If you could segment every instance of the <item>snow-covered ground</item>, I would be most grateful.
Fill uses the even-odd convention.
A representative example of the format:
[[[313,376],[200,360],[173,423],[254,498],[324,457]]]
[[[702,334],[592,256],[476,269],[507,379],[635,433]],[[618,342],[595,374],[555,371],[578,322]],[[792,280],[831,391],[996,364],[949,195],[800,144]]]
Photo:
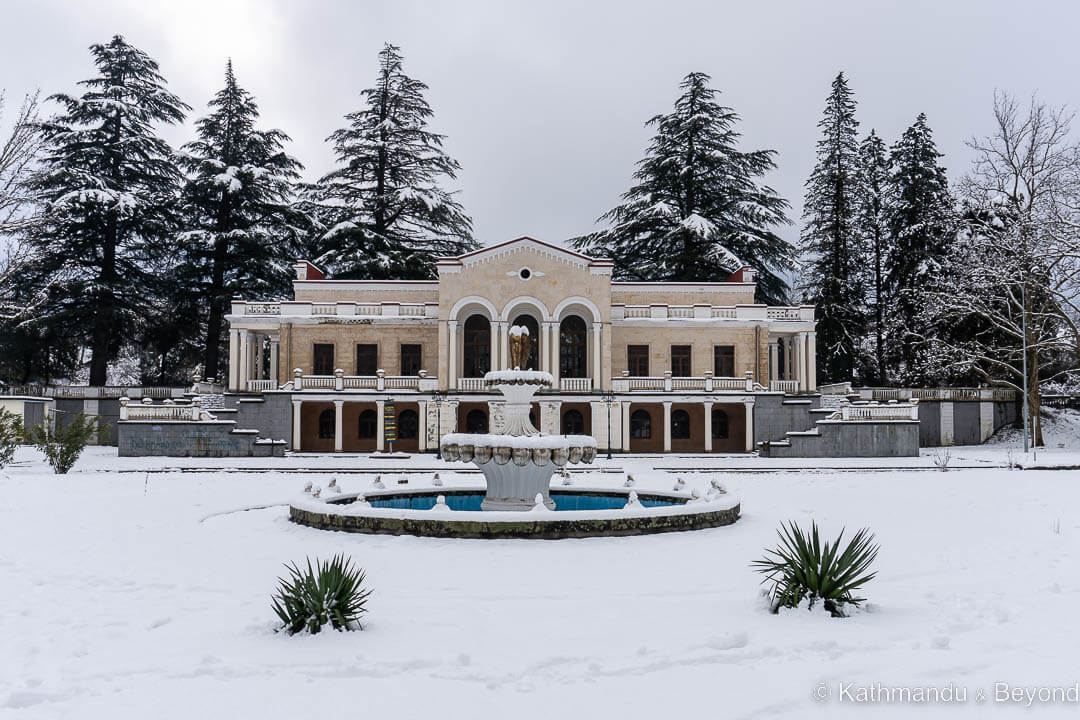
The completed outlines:
[[[436,466],[430,457],[404,461],[343,456],[229,460],[115,458],[115,449],[91,448],[68,476],[53,476],[37,453],[24,448],[0,482],[0,717],[30,718],[563,717],[804,717],[808,716],[983,717],[995,703],[995,682],[1021,688],[1072,686],[1080,680],[1080,471],[1008,469],[1006,445],[951,449],[950,473],[935,470],[933,450],[884,472],[885,461],[787,461],[722,457],[616,458],[614,464],[669,489],[674,476],[654,469],[683,467],[690,489],[717,477],[743,500],[743,516],[736,525],[698,532],[628,538],[545,541],[443,540],[330,533],[292,525],[283,506],[310,478],[325,485],[334,469],[425,468],[409,482],[421,485]],[[870,526],[882,547],[866,610],[842,621],[806,611],[769,615],[750,563],[773,544],[779,522],[814,519],[828,532]],[[275,634],[269,599],[283,563],[345,551],[366,569],[374,593],[365,632],[296,637]],[[859,705],[843,697],[876,682],[883,686],[966,690],[967,703]],[[1076,435],[1039,454],[1040,466],[1080,464]],[[1080,705],[1036,703],[1035,716],[1075,715]],[[338,480],[346,491],[370,487],[371,475],[341,472]],[[994,717],[1026,717],[1025,701],[994,709]]]

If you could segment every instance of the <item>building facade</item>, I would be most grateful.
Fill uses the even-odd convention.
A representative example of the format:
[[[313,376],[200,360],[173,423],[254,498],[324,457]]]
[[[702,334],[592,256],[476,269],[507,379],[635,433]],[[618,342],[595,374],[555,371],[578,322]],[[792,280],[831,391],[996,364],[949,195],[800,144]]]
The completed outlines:
[[[813,393],[816,389],[814,311],[811,306],[779,307],[754,304],[754,271],[745,267],[724,282],[698,283],[615,282],[611,260],[593,258],[525,237],[438,262],[437,281],[362,281],[326,279],[310,262],[297,262],[293,301],[264,302],[233,301],[230,316],[230,393],[290,395],[294,451],[359,452],[389,450],[388,429],[393,426],[393,449],[410,452],[434,451],[442,434],[455,431],[498,432],[502,421],[499,394],[484,389],[483,374],[509,364],[509,327],[527,326],[534,341],[528,368],[551,372],[555,386],[539,394],[533,410],[534,424],[545,433],[592,433],[604,449],[635,452],[744,452],[754,449],[754,406],[762,395]]]

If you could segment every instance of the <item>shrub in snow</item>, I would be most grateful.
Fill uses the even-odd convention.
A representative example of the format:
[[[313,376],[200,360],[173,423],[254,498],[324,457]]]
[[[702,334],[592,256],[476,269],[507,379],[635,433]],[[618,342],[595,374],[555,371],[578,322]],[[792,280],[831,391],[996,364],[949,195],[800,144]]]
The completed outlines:
[[[756,570],[766,576],[762,583],[772,582],[771,609],[776,614],[780,608],[795,608],[805,599],[811,609],[819,600],[834,617],[845,617],[845,605],[857,606],[866,599],[852,594],[875,577],[876,572],[868,572],[879,550],[868,528],[860,529],[841,551],[842,531],[833,543],[821,542],[815,522],[808,533],[792,521],[777,531],[781,541],[776,549],[767,550],[765,558],[751,563]]]
[[[19,444],[23,443],[24,435],[22,418],[4,409],[0,409],[0,470],[10,463]]]
[[[31,427],[28,437],[29,441],[45,455],[50,465],[56,474],[66,474],[75,463],[90,440],[103,434],[107,427],[100,425],[97,416],[88,416],[78,413],[66,424],[58,422],[54,424],[49,417]]]
[[[950,450],[947,448],[935,450],[933,461],[935,465],[943,472],[948,471],[948,467],[951,459],[951,455]]]
[[[366,611],[366,601],[372,591],[364,588],[365,573],[362,569],[353,567],[351,559],[336,554],[330,561],[316,561],[314,568],[309,558],[305,570],[294,564],[286,567],[289,571],[289,578],[279,578],[279,587],[272,597],[273,609],[282,623],[281,629],[290,634],[302,632],[316,634],[328,625],[338,631],[362,629],[359,619]]]

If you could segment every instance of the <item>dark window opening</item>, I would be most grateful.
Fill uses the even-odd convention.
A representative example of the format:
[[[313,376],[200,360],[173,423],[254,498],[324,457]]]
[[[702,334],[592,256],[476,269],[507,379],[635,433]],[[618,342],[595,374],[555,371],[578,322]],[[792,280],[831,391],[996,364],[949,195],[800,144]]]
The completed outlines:
[[[522,315],[516,317],[510,326],[522,326],[528,328],[531,342],[528,360],[525,369],[534,370],[538,369],[538,357],[540,338],[539,324],[536,319],[529,315]],[[508,357],[505,362],[509,365],[510,360]]]
[[[726,345],[724,346],[714,346],[714,375],[718,377],[735,377],[735,350],[734,346]]]
[[[567,435],[581,435],[585,434],[584,427],[584,419],[582,413],[574,408],[564,413],[562,423],[562,434]]]
[[[691,435],[690,432],[690,418],[688,412],[684,410],[674,410],[671,415],[671,435],[672,439],[689,439]]]
[[[468,412],[466,416],[466,432],[470,434],[483,434],[488,432],[488,420],[487,415],[483,410],[475,409]]]
[[[639,377],[645,377],[649,376],[649,349],[647,345],[627,345],[627,352],[628,364],[627,366],[630,376]]]
[[[418,413],[410,408],[399,413],[397,420],[397,433],[398,439],[416,439],[418,435],[419,424],[418,419]]]
[[[318,421],[318,437],[321,439],[333,439],[335,436],[335,410],[331,409],[326,409],[319,414]]]
[[[560,378],[583,378],[588,376],[587,369],[587,328],[584,320],[578,316],[569,316],[560,323],[560,347],[559,351],[560,363]]]
[[[687,345],[671,345],[671,372],[674,377],[689,377],[691,374],[691,346]]]
[[[326,376],[333,375],[335,369],[334,364],[334,345],[316,343],[313,347],[313,374]]]
[[[377,344],[357,344],[356,349],[356,374],[359,376],[372,376],[376,375],[377,369]]]
[[[490,323],[487,318],[481,315],[471,315],[464,324],[463,348],[463,377],[475,378],[482,377],[490,370],[491,344],[491,330]]]
[[[631,415],[631,437],[637,439],[647,439],[651,438],[651,418],[648,412],[644,410],[636,410]]]
[[[729,439],[729,419],[727,413],[719,409],[713,409],[711,418],[712,432],[713,439]]]
[[[414,376],[418,374],[422,364],[421,345],[417,344],[401,344],[401,376]]]
[[[369,409],[361,412],[358,418],[358,437],[362,439],[376,438],[377,428],[377,416],[375,410]]]

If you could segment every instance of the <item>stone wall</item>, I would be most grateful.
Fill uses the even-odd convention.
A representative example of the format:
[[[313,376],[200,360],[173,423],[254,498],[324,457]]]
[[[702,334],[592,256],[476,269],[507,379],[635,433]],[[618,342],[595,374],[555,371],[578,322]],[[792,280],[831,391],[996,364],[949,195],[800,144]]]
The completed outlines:
[[[777,393],[755,395],[754,418],[754,437],[755,443],[784,440],[786,432],[808,430],[814,427],[815,421],[821,418],[810,411],[820,409],[821,397],[817,395],[798,398]]]
[[[134,456],[213,457],[263,457],[284,455],[285,443],[260,440],[256,430],[237,430],[234,421],[126,421],[118,424],[118,455],[124,457]]]
[[[763,382],[759,368],[762,353],[758,352],[757,331],[755,327],[710,328],[706,331],[693,327],[672,327],[616,325],[612,328],[611,347],[611,377],[619,377],[623,371],[628,369],[628,345],[645,345],[649,347],[649,375],[660,376],[671,369],[671,345],[691,345],[691,366],[690,375],[699,377],[714,370],[714,347],[720,345],[732,345],[735,349],[735,377],[743,377],[747,371],[754,372],[756,381]],[[767,369],[768,342],[766,337],[764,344],[764,361]]]
[[[421,367],[431,374],[435,374],[439,363],[439,328],[435,321],[396,324],[364,322],[364,318],[357,318],[355,323],[347,324],[334,317],[334,321],[313,325],[293,325],[288,333],[283,333],[280,354],[278,383],[283,384],[292,380],[293,369],[300,367],[305,375],[314,374],[313,361],[313,348],[316,343],[334,345],[334,367],[343,369],[346,375],[355,375],[357,371],[356,345],[361,344],[378,345],[377,366],[391,376],[399,375],[401,370],[400,344],[421,344]]]
[[[237,411],[234,418],[238,428],[258,430],[260,436],[274,440],[284,440],[291,448],[292,436],[292,419],[291,396],[285,393],[264,393],[258,398],[233,395],[226,396],[226,404]]]
[[[1019,416],[1016,401],[966,400],[948,401],[928,399],[919,401],[920,444],[924,447],[979,444],[984,442],[998,430],[1015,422]]]
[[[919,421],[848,422],[824,420],[815,424],[815,431],[788,434],[786,443],[772,443],[762,447],[761,455],[769,457],[917,457],[919,453]]]

